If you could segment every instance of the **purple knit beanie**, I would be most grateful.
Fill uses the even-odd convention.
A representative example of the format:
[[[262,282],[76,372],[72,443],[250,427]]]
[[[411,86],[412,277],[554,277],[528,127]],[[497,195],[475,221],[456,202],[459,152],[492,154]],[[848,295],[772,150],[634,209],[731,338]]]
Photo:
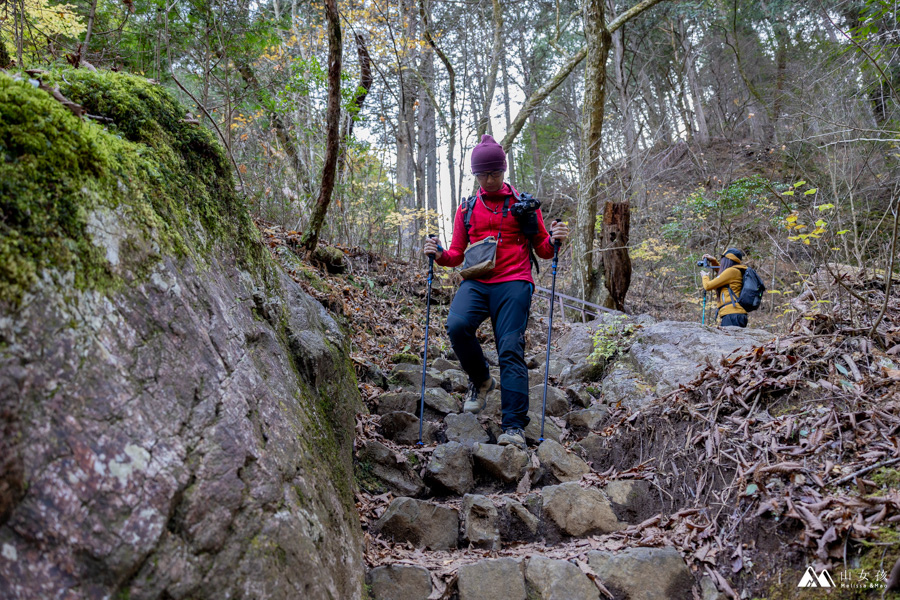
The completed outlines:
[[[473,173],[481,173],[501,170],[506,172],[507,166],[506,155],[502,147],[489,135],[483,135],[481,142],[474,147],[471,157],[471,168]]]

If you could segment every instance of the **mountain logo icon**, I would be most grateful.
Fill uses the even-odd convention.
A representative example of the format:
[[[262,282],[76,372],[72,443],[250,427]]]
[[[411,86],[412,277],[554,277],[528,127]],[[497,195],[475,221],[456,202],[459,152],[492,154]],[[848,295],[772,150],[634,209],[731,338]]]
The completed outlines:
[[[831,588],[836,587],[835,583],[827,569],[825,569],[819,574],[817,574],[811,565],[806,570],[798,585],[801,588]]]

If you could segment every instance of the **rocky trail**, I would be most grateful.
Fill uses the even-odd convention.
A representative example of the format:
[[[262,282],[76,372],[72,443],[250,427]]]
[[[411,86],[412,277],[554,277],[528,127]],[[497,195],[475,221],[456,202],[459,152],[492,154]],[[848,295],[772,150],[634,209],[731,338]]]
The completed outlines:
[[[500,393],[492,392],[485,411],[477,416],[460,412],[467,381],[446,341],[440,305],[449,301],[454,281],[438,282],[426,373],[423,445],[417,445],[422,366],[414,349],[423,347],[423,282],[402,265],[345,250],[355,275],[293,274],[309,292],[338,314],[353,335],[359,389],[369,411],[357,416],[354,455],[357,506],[364,535],[368,594],[374,599],[602,598],[633,599],[794,598],[806,568],[844,578],[846,590],[803,591],[808,598],[891,598],[900,576],[896,523],[900,521],[900,440],[900,370],[895,356],[900,352],[900,297],[893,292],[877,339],[852,325],[855,306],[827,276],[812,279],[808,294],[793,301],[798,316],[787,333],[702,327],[699,323],[657,321],[647,315],[613,316],[585,324],[554,319],[544,442],[539,433],[546,336],[546,308],[534,307],[527,337],[531,408],[527,451],[498,446]],[[588,360],[598,331],[615,342],[613,355],[594,364]],[[852,289],[878,295],[878,278],[856,273],[843,278]],[[489,331],[481,337],[495,378],[500,377]],[[269,243],[275,253],[290,254],[284,244]]]
[[[667,389],[699,370],[693,354],[705,336],[703,357],[749,347],[765,333],[715,334],[684,324],[656,323],[642,316],[649,336],[661,336],[686,347],[687,353],[653,345],[643,356],[637,347],[638,364],[619,361],[599,389],[582,381],[598,369],[587,361],[591,339],[587,327],[572,327],[551,355],[544,441],[539,441],[544,368],[539,355],[528,356],[531,385],[527,451],[494,444],[500,432],[500,391],[490,393],[486,410],[477,416],[459,411],[467,380],[456,363],[440,356],[426,370],[424,446],[416,446],[422,366],[398,363],[390,373],[390,390],[370,400],[371,416],[359,417],[357,451],[358,480],[365,489],[357,498],[366,535],[370,586],[374,597],[400,599],[457,597],[464,599],[510,598],[668,598],[720,598],[712,577],[696,579],[679,551],[673,546],[642,547],[632,541],[662,518],[663,499],[647,460],[637,460],[628,468],[603,468],[591,455],[602,432],[632,406],[640,405],[655,389]],[[650,382],[637,372],[641,367],[652,377]]]

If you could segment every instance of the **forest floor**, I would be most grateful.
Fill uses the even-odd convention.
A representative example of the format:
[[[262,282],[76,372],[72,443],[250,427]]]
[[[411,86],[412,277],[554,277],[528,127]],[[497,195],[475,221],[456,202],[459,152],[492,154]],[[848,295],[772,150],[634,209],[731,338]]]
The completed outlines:
[[[867,598],[885,594],[886,587],[900,585],[900,400],[900,287],[895,283],[886,302],[884,277],[847,268],[833,274],[819,273],[814,294],[800,294],[794,301],[789,323],[782,323],[777,338],[744,355],[730,357],[703,370],[692,383],[635,412],[616,406],[599,430],[608,445],[607,462],[593,465],[596,477],[631,476],[651,480],[667,490],[656,516],[617,532],[593,538],[587,548],[614,550],[626,546],[675,546],[697,577],[708,575],[728,597],[793,598],[805,566],[829,570],[842,590],[804,590],[804,597]],[[294,251],[300,235],[269,224],[260,224],[266,244],[307,292],[322,302],[349,332],[363,400],[371,401],[384,391],[385,375],[395,363],[419,361],[425,330],[425,267],[342,247],[346,269],[338,275],[298,258]],[[450,347],[443,325],[457,281],[440,271],[434,284],[428,357],[438,357]],[[367,535],[371,562],[383,562],[388,557],[426,561],[404,544],[387,544]],[[384,512],[389,499],[360,492],[358,497],[364,525]],[[470,548],[440,564],[423,565],[451,577],[449,564],[497,553]],[[531,353],[546,345],[546,325],[534,317],[526,339]],[[537,549],[525,544],[504,549],[503,555],[529,554]],[[362,417],[357,432],[363,438],[373,435],[374,428]],[[881,307],[886,308],[877,334],[869,331]],[[557,318],[552,336],[557,339],[569,326]],[[561,556],[573,555],[564,542],[550,551]],[[482,342],[492,342],[489,326],[478,332]]]

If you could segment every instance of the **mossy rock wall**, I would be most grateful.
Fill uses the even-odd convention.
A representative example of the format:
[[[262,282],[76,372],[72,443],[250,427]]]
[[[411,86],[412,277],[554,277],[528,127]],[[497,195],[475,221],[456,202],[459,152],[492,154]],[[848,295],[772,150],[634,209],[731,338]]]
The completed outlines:
[[[361,533],[353,503],[351,457],[354,412],[361,406],[344,338],[336,323],[268,258],[234,189],[229,162],[208,131],[182,121],[186,111],[162,88],[132,76],[70,70],[47,77],[69,98],[112,123],[80,120],[43,91],[0,72],[0,436],[0,585],[4,598],[360,598],[363,572]]]

